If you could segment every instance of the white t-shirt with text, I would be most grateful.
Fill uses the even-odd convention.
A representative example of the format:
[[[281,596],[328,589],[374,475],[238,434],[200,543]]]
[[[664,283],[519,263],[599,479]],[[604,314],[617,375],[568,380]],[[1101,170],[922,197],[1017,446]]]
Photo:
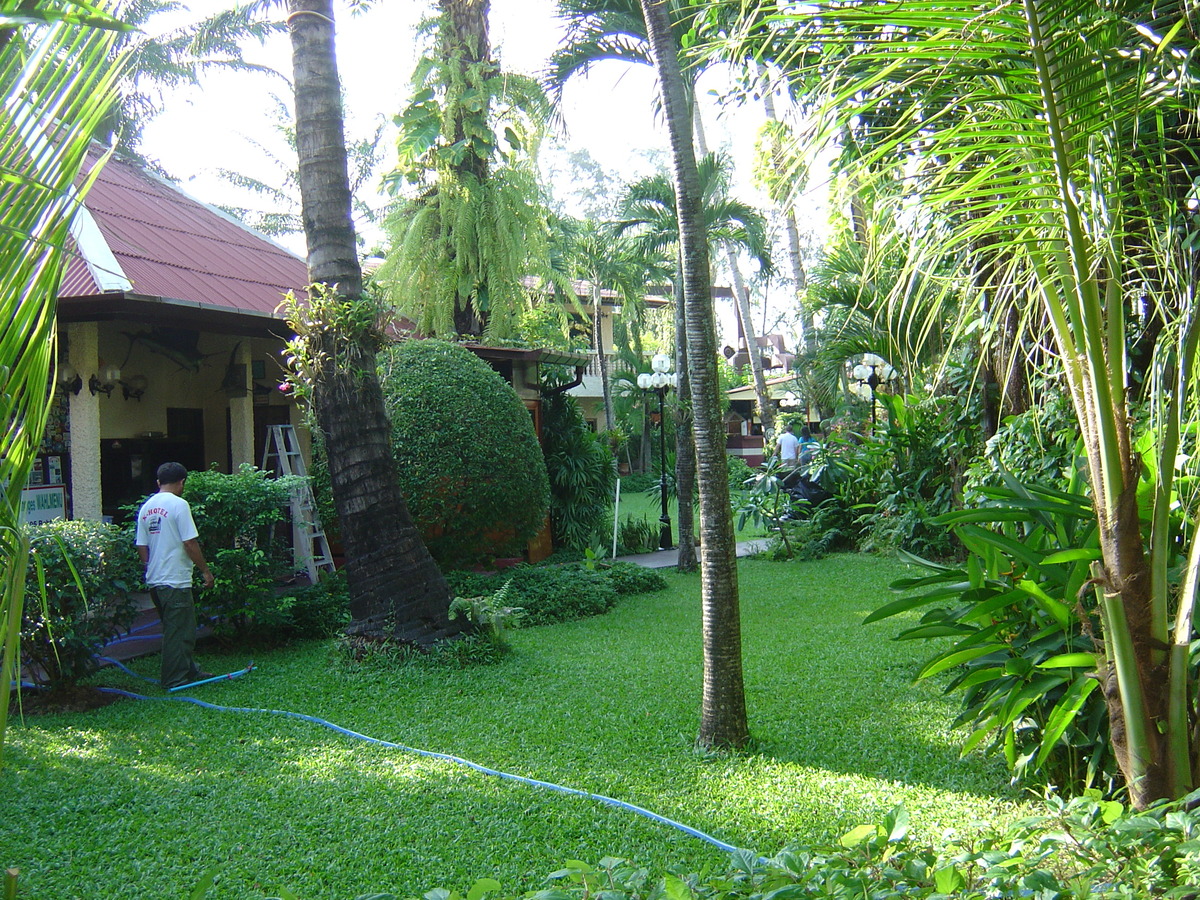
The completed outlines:
[[[146,583],[152,586],[165,586],[179,588],[192,587],[194,565],[184,549],[183,542],[199,537],[189,504],[179,496],[167,491],[161,491],[145,501],[138,514],[135,544],[148,547],[149,557],[146,573]]]

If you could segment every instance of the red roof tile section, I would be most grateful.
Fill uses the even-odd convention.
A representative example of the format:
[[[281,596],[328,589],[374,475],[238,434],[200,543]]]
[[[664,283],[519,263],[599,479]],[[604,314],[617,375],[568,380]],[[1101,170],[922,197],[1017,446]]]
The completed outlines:
[[[132,288],[129,294],[271,315],[287,290],[302,291],[307,283],[306,264],[302,259],[131,163],[114,157],[107,163],[86,198],[87,206]],[[77,257],[69,263],[59,297],[83,297],[102,293],[84,261]]]

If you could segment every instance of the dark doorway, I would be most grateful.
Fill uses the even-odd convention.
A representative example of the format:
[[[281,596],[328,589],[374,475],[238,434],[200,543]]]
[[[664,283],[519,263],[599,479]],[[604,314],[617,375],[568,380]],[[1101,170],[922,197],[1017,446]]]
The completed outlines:
[[[286,406],[254,406],[255,465],[261,465],[266,445],[269,427],[277,425],[290,425],[290,408]]]

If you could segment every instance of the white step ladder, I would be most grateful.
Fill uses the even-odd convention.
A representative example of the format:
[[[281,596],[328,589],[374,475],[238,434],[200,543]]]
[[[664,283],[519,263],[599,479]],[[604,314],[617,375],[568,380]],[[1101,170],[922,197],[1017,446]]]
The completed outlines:
[[[290,425],[272,425],[269,429],[261,467],[265,471],[274,469],[277,477],[295,475],[301,477],[291,491],[290,508],[292,522],[294,559],[297,570],[304,569],[314,585],[318,580],[318,570],[323,568],[330,572],[335,569],[329,545],[318,515],[314,497],[303,457],[300,451],[294,427]]]

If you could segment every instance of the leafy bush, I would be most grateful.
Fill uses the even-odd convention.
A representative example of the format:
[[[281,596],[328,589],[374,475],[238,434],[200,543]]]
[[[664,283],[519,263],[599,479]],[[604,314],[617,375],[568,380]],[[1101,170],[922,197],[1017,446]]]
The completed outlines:
[[[456,596],[468,597],[492,594],[511,579],[507,602],[524,610],[523,624],[542,625],[573,620],[601,614],[616,604],[617,592],[612,581],[599,571],[592,571],[577,565],[554,567],[518,566],[499,574],[480,574],[460,572],[448,572],[447,579]]]
[[[507,605],[511,592],[511,579],[490,595],[466,598],[457,597],[451,602],[448,615],[451,620],[463,616],[473,627],[474,633],[492,644],[498,656],[508,652],[509,648],[506,636],[507,627],[517,624],[524,615],[524,609]]]
[[[546,468],[530,415],[509,383],[464,347],[443,341],[412,339],[393,346],[380,357],[381,380],[393,431],[393,442],[402,492],[427,547],[442,568],[469,565],[519,553],[544,524],[549,496]]]
[[[284,510],[289,504],[295,478],[272,478],[270,474],[249,464],[242,464],[237,473],[225,474],[214,469],[189,472],[182,497],[189,503],[202,547],[207,551],[226,548],[262,546],[267,543],[273,526],[285,518]]]
[[[640,517],[628,516],[622,519],[618,527],[618,546],[620,554],[634,554],[652,552],[658,549],[661,537],[661,523],[656,519],[652,520],[649,516],[644,515]]]
[[[619,595],[639,594],[655,592],[667,589],[666,579],[659,571],[627,562],[615,562],[601,572],[608,578]]]
[[[390,673],[398,668],[412,666],[435,668],[464,669],[479,665],[490,665],[500,662],[507,654],[507,649],[499,645],[489,636],[481,632],[463,633],[426,647],[408,643],[376,639],[363,635],[340,635],[332,645],[332,657],[339,664],[352,668],[365,668]]]
[[[84,520],[59,520],[45,524],[28,526],[34,563],[27,575],[25,612],[21,628],[21,653],[23,665],[41,681],[56,687],[73,684],[98,668],[95,656],[106,641],[130,627],[138,609],[129,594],[141,584],[141,566],[132,542],[120,527]],[[42,582],[45,588],[45,605],[41,604]]]
[[[874,432],[862,435],[835,427],[818,453],[810,472],[820,484],[838,498],[843,513],[840,521],[830,524],[851,537],[859,550],[888,552],[899,549],[934,558],[953,556],[958,551],[949,532],[934,522],[935,517],[954,508],[961,495],[961,482],[966,463],[979,448],[979,430],[974,410],[950,395],[926,397],[879,394],[877,401],[887,410],[887,421],[878,423]]]
[[[237,473],[227,475],[214,470],[189,473],[182,497],[190,503],[200,540],[214,576],[214,587],[197,595],[199,613],[217,617],[214,632],[219,635],[243,637],[274,633],[288,624],[290,600],[281,597],[276,587],[279,578],[292,569],[292,552],[281,539],[272,535],[273,528],[284,519],[284,508],[289,505],[294,478],[274,478],[257,468],[244,463]]]
[[[548,396],[543,402],[543,424],[545,463],[549,477],[551,494],[550,507],[553,538],[556,546],[568,546],[582,551],[601,541],[611,521],[609,517],[615,491],[616,465],[608,446],[591,431],[580,413],[575,399],[561,393]]]
[[[1024,481],[1062,487],[1070,477],[1075,465],[1075,449],[1079,436],[1078,419],[1069,395],[1065,388],[1052,379],[1034,379],[1033,390],[1038,400],[1024,413],[1006,418],[968,470],[963,492],[969,497],[982,487],[1002,485],[1002,472],[1019,472]]]
[[[283,625],[288,635],[300,638],[326,638],[335,634],[350,621],[349,608],[349,595],[344,575],[341,571],[330,573],[322,572],[317,583],[292,591],[280,601],[286,604],[286,620]]]
[[[605,857],[594,866],[573,860],[546,877],[552,888],[533,894],[515,894],[490,877],[478,879],[466,898],[558,900],[637,900],[669,898],[692,900],[795,900],[812,897],[883,900],[943,900],[1013,900],[1017,898],[1121,900],[1134,897],[1193,897],[1200,878],[1200,856],[1195,835],[1200,832],[1199,791],[1179,802],[1136,813],[1115,802],[1088,796],[1066,801],[1051,796],[1043,813],[1016,822],[1006,830],[959,836],[950,833],[938,847],[920,843],[910,835],[908,814],[901,805],[891,810],[881,823],[859,825],[834,842],[787,849],[768,859],[746,849],[732,852],[728,866],[702,875],[676,870],[654,880],[648,869],[621,858]],[[459,892],[440,888],[424,894],[434,900],[464,900]],[[370,895],[376,900],[400,900],[392,895]]]
[[[1034,485],[1023,485],[1008,477],[1008,487],[986,489],[987,501],[978,508],[947,514],[940,521],[953,527],[970,553],[965,566],[946,566],[911,557],[931,574],[895,582],[894,590],[917,591],[883,606],[868,617],[867,622],[932,605],[915,626],[902,630],[897,639],[939,639],[939,651],[920,669],[920,679],[949,672],[954,676],[947,689],[963,692],[963,709],[955,724],[972,729],[962,752],[988,743],[1003,756],[1017,778],[1039,777],[1066,788],[1099,786],[1112,791],[1117,775],[1108,738],[1107,710],[1096,678],[1093,634],[1099,633],[1098,612],[1087,586],[1091,563],[1101,557],[1094,515],[1087,497]]]
[[[726,455],[728,471],[729,484],[734,491],[746,484],[748,480],[754,476],[754,471],[741,456]]]
[[[622,489],[622,494],[644,493],[652,489],[657,490],[658,484],[658,479],[651,473],[635,473],[621,477]]]
[[[737,509],[739,531],[749,521],[773,533],[773,538],[779,541],[787,558],[791,558],[794,554],[789,537],[787,523],[791,518],[793,504],[790,496],[784,489],[783,482],[786,475],[792,472],[791,467],[785,467],[777,458],[771,457],[758,471],[752,471],[744,483],[745,491],[741,493],[741,502]]]

